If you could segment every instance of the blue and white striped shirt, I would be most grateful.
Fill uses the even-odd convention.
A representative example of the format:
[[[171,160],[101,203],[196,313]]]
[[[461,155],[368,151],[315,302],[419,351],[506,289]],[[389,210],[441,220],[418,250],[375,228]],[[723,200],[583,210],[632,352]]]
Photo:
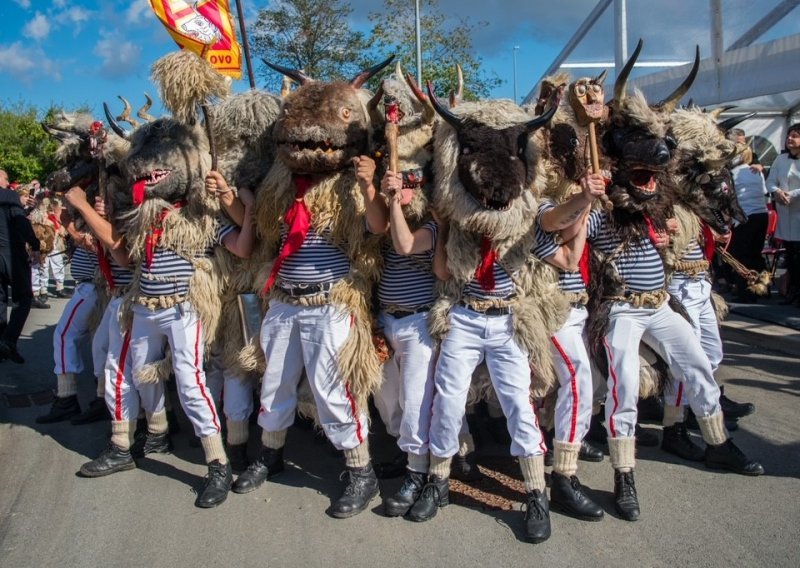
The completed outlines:
[[[151,265],[148,267],[146,262],[142,263],[140,291],[142,295],[152,297],[178,295],[184,295],[188,293],[189,281],[194,274],[195,268],[193,263],[169,249],[157,246],[154,253]],[[218,221],[214,243],[221,245],[225,237],[237,227],[226,221]],[[210,256],[213,251],[213,247],[209,247],[202,256]]]
[[[619,276],[625,283],[626,289],[636,292],[648,292],[663,289],[665,284],[664,268],[661,257],[647,235],[630,244],[615,256],[613,263]],[[614,232],[605,211],[593,210],[589,214],[587,239],[602,252],[607,255],[615,254],[622,240]]]
[[[484,300],[491,300],[501,298],[507,298],[515,293],[516,289],[513,281],[510,276],[498,263],[494,263],[493,270],[495,285],[492,290],[484,290],[481,285],[474,276],[465,286],[463,290],[463,295],[473,297]]]
[[[114,260],[113,256],[109,254],[108,257],[114,284],[117,287],[127,286],[131,284],[133,279],[134,274],[132,269],[128,267],[122,267]]]
[[[680,260],[686,262],[691,262],[705,260],[705,255],[697,240],[693,239],[690,244],[688,252]],[[682,278],[687,278],[692,279],[696,278],[682,272],[676,271],[673,277]],[[705,272],[697,276],[701,277]]]
[[[544,213],[548,210],[552,209],[556,206],[549,202],[543,202],[539,204],[537,216],[536,243],[533,252],[540,259],[545,260],[551,256],[555,255],[560,247],[556,242],[553,234],[545,232],[541,227],[541,219]],[[577,293],[583,292],[586,288],[580,272],[570,272],[558,268],[559,278],[559,287],[562,292]]]
[[[75,282],[88,281],[92,280],[95,276],[98,265],[97,257],[95,253],[89,251],[82,247],[77,247],[72,256],[70,270],[72,278]]]
[[[350,271],[350,263],[348,257],[337,246],[330,244],[326,238],[315,231],[314,227],[310,228],[302,245],[297,251],[285,259],[278,272],[278,280],[290,286],[298,284],[314,284],[335,282],[348,275]],[[281,237],[280,246],[283,246],[288,230],[285,224],[281,228]]]
[[[378,288],[378,297],[382,306],[393,305],[411,308],[432,304],[435,298],[435,289],[436,279],[432,270],[433,255],[437,236],[437,225],[432,221],[421,227],[430,231],[432,238],[431,250],[411,255],[400,255],[390,243],[384,243],[384,268]]]

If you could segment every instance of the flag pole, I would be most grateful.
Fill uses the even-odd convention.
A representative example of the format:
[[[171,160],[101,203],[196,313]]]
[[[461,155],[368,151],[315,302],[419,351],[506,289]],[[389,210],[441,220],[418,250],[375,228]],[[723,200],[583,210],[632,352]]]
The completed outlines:
[[[235,0],[242,41],[250,86],[251,90],[256,88],[249,47],[249,42],[246,29],[246,25],[242,5],[243,0]]]

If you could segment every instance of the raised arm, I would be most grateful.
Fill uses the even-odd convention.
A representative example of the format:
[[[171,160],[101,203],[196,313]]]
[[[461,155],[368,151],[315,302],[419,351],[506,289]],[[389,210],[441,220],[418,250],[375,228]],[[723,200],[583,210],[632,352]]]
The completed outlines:
[[[546,232],[561,231],[575,224],[584,212],[588,210],[596,198],[605,194],[605,180],[601,174],[589,174],[580,179],[581,192],[573,195],[563,203],[545,212],[541,218],[541,228]]]
[[[212,170],[207,173],[205,180],[206,191],[213,196],[217,197],[222,208],[232,221],[241,227],[243,225],[245,214],[245,207],[241,199],[237,197],[225,179],[219,172]]]
[[[243,210],[242,221],[241,227],[237,230],[231,231],[223,240],[223,245],[233,254],[241,258],[249,258],[252,252],[255,240],[255,227],[253,215],[255,200],[254,196],[250,190],[246,188],[240,188],[238,198],[241,202]]]
[[[358,184],[364,198],[366,213],[366,221],[368,230],[373,233],[378,234],[382,234],[386,232],[388,228],[388,208],[382,196],[378,194],[373,182],[375,173],[375,162],[367,156],[361,156],[353,158]]]
[[[389,226],[394,248],[399,255],[409,255],[429,251],[433,246],[433,236],[430,230],[421,228],[412,233],[404,216],[401,203],[402,176],[388,170],[381,183],[382,192],[389,196]]]
[[[87,201],[85,192],[79,187],[75,186],[65,194],[65,198],[80,214],[91,230],[94,235],[109,252],[117,264],[124,267],[131,263],[126,247],[125,237],[119,233],[105,217],[105,204],[101,197],[96,198],[95,208],[91,206]]]

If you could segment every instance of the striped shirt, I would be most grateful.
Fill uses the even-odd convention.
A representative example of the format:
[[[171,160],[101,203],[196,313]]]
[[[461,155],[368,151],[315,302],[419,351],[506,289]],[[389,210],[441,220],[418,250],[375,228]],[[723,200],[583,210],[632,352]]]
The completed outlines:
[[[545,232],[541,227],[541,219],[544,213],[548,210],[552,209],[556,206],[549,202],[543,202],[539,204],[537,216],[536,243],[533,251],[534,255],[543,260],[555,255],[560,247],[556,242],[553,234]],[[559,279],[559,285],[561,292],[570,293],[579,293],[586,290],[582,277],[579,271],[573,272],[563,270],[558,267]]]
[[[463,295],[473,297],[484,300],[491,300],[501,298],[507,298],[515,293],[516,289],[513,281],[510,276],[498,263],[494,263],[493,268],[493,272],[495,284],[494,288],[490,290],[484,290],[481,285],[474,276],[465,286],[463,290]]]
[[[635,292],[647,292],[663,289],[665,284],[664,268],[661,257],[648,236],[641,236],[637,242],[632,242],[620,252],[616,252],[622,240],[614,232],[607,215],[604,211],[592,210],[589,216],[587,238],[597,249],[607,255],[616,254],[612,260],[618,274],[625,284],[626,289]]]
[[[691,262],[705,260],[705,255],[697,240],[693,239],[690,244],[688,252],[679,260],[686,262]],[[693,279],[697,278],[682,272],[676,271],[673,277],[680,278],[686,278]]]
[[[121,287],[131,285],[134,275],[133,270],[128,267],[122,267],[114,260],[113,256],[109,254],[108,257],[113,280],[116,287]]]
[[[421,228],[429,230],[432,237],[432,244],[430,249],[424,252],[410,255],[400,255],[390,243],[385,243],[383,248],[384,260],[384,268],[378,288],[378,297],[382,306],[391,305],[412,308],[432,304],[435,298],[435,289],[436,279],[432,270],[433,255],[437,236],[437,225],[433,222],[429,222]]]
[[[154,253],[151,265],[148,267],[146,262],[142,263],[140,291],[142,295],[152,297],[178,295],[182,296],[188,294],[189,282],[194,273],[195,268],[192,262],[174,252],[173,250],[157,246]],[[237,227],[226,221],[219,220],[217,224],[215,239],[215,244],[222,244],[223,239]],[[209,247],[201,256],[208,257],[213,253],[213,247]]]
[[[290,286],[298,284],[314,284],[335,282],[348,275],[350,271],[350,263],[348,257],[336,246],[328,242],[326,238],[310,228],[302,245],[296,252],[285,259],[278,272],[278,280]],[[283,246],[288,230],[285,224],[281,227],[281,247]],[[328,235],[329,230],[325,230]]]
[[[72,277],[75,282],[88,281],[94,278],[98,266],[98,262],[96,254],[78,246],[75,250],[72,256],[70,270]]]

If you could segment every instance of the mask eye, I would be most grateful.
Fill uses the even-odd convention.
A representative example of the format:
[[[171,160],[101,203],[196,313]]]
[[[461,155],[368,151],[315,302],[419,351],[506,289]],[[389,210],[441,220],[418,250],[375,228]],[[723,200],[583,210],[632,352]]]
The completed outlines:
[[[711,180],[711,176],[707,173],[703,173],[696,177],[696,181],[701,185],[705,185],[709,183]]]
[[[671,136],[667,135],[665,138],[665,142],[669,149],[673,150],[677,148],[677,141]]]
[[[599,85],[595,84],[591,86],[592,91],[596,94],[600,94],[602,91],[602,87]]]
[[[587,89],[585,85],[581,84],[575,86],[575,94],[580,97],[585,96],[587,91]]]
[[[350,120],[352,112],[351,109],[347,108],[348,107],[344,107],[340,109],[340,115],[343,120],[348,121]]]

